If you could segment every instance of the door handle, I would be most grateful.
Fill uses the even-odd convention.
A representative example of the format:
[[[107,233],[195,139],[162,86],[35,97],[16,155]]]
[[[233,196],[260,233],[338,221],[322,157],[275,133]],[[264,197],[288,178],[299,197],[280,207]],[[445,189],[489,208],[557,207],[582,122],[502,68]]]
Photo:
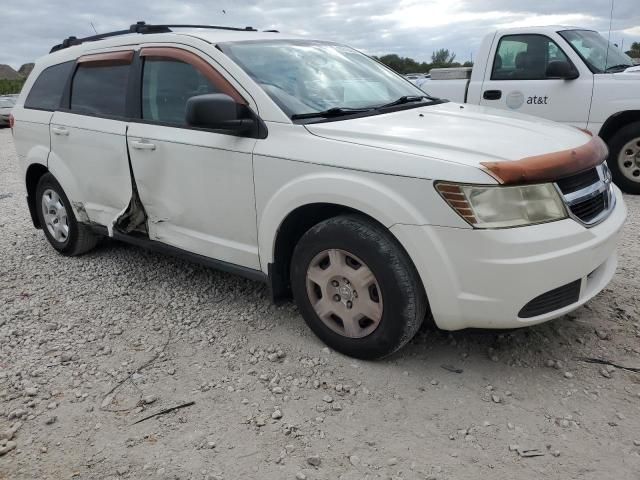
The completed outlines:
[[[69,135],[69,131],[68,129],[64,127],[52,126],[51,129],[52,132],[56,135],[64,136],[68,136]]]
[[[138,141],[134,140],[129,142],[133,149],[142,150],[150,150],[152,151],[156,149],[156,145],[150,142],[146,141]]]
[[[487,100],[497,100],[501,99],[502,95],[502,91],[500,90],[485,90],[483,94],[483,98]]]

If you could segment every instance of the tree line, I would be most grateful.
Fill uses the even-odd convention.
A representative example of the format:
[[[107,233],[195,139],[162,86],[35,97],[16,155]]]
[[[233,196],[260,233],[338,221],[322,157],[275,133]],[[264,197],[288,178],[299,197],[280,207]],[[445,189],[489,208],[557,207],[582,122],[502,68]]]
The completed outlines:
[[[20,92],[25,81],[25,79],[14,80],[0,79],[0,95],[15,94],[20,93]]]
[[[396,54],[390,54],[374,57],[382,63],[399,73],[403,74],[414,73],[427,73],[433,68],[466,67],[470,67],[474,64],[468,61],[463,63],[455,62],[456,54],[448,49],[443,48],[433,52],[431,56],[431,62],[419,62],[409,57],[403,57]]]
[[[627,55],[631,57],[636,59],[640,59],[640,42],[633,42],[629,51],[625,52]]]

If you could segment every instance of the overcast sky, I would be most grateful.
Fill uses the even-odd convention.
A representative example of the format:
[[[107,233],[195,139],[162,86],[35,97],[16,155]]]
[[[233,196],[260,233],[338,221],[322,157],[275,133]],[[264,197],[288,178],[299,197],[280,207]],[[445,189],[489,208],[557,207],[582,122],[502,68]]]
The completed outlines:
[[[158,23],[202,23],[235,26],[253,26],[260,29],[272,29],[346,43],[372,54],[396,53],[422,61],[429,59],[432,51],[439,48],[448,48],[456,52],[458,61],[468,60],[477,49],[484,34],[496,28],[537,25],[568,24],[594,29],[607,33],[612,0],[362,0],[358,1],[292,0],[100,0],[1,0],[0,13],[0,63],[7,63],[16,68],[47,53],[51,47],[69,35],[84,36],[93,34],[92,22],[99,33],[126,28],[137,20]],[[612,41],[627,46],[633,41],[640,41],[640,0],[615,0]]]

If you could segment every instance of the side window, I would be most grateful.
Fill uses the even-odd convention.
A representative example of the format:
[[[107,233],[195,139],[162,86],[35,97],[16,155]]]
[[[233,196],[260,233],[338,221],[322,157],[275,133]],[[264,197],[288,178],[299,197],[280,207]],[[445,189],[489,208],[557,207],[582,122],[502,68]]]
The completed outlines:
[[[28,95],[24,105],[25,108],[53,111],[58,109],[60,105],[66,83],[73,69],[75,62],[71,61],[49,67],[42,71],[34,83]]]
[[[544,80],[548,78],[547,73],[549,65],[554,62],[571,62],[559,46],[551,39],[542,35],[509,35],[501,38],[494,61],[491,78],[493,80]]]
[[[130,68],[130,64],[111,64],[104,62],[88,62],[80,63],[73,80],[71,92],[71,109],[74,113],[122,117],[126,116],[126,97]]]
[[[199,71],[192,65],[173,58],[161,57],[145,57],[142,86],[142,119],[179,126],[186,126],[185,117],[187,100],[192,97],[205,94],[218,93],[223,93],[215,86]]]

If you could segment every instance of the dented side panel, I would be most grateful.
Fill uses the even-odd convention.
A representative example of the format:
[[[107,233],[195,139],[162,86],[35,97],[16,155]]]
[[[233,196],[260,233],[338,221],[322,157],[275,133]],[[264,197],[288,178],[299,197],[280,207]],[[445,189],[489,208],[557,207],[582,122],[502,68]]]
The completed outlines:
[[[131,123],[128,132],[128,141],[132,167],[139,198],[146,212],[149,238],[190,252],[249,268],[259,269],[252,155],[256,140],[209,132],[140,123]]]
[[[129,203],[132,195],[131,179],[126,148],[126,133],[127,123],[123,121],[84,116],[63,112],[56,112],[52,119],[51,152],[48,163],[49,169],[63,187],[79,220],[84,223],[92,223],[110,227]]]

